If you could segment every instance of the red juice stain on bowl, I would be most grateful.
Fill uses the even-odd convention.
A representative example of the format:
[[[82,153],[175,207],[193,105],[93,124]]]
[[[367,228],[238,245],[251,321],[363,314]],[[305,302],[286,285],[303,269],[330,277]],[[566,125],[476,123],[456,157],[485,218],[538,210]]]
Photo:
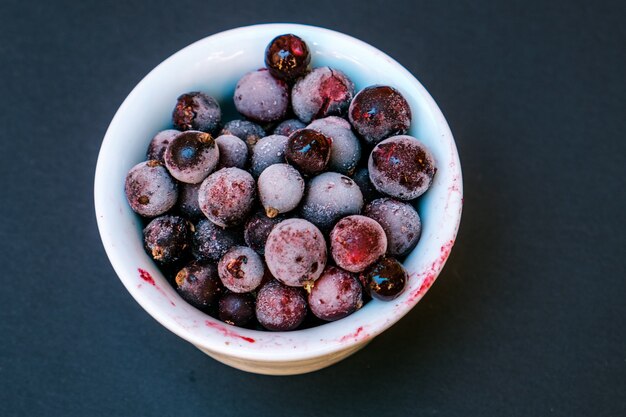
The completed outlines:
[[[206,326],[217,330],[223,334],[223,335],[228,337],[239,338],[247,342],[252,343],[256,343],[255,339],[249,337],[243,336],[233,331],[228,329],[224,326],[218,323],[216,323],[206,320],[205,323]]]
[[[170,299],[169,298],[163,289],[158,286],[149,272],[141,268],[138,268],[139,276],[142,280],[148,283],[156,288],[158,292],[162,294],[169,301],[172,306],[176,306],[174,302]]]

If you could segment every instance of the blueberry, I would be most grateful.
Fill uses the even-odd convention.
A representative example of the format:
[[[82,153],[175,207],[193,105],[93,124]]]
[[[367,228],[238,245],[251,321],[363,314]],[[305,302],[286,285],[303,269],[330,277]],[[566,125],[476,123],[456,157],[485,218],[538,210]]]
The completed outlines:
[[[255,251],[248,247],[244,246],[234,246],[222,257],[218,264],[218,272],[224,286],[234,293],[244,293],[256,290],[260,285],[263,279],[265,272],[264,264],[262,259]]]
[[[221,119],[221,110],[219,104],[213,97],[201,92],[191,92],[179,96],[172,116],[174,125],[177,129],[182,131],[191,130],[196,130],[210,133],[214,133],[219,126]]]
[[[237,83],[234,95],[234,101],[237,111],[246,117],[256,122],[265,123],[278,121],[284,118],[287,113],[289,102],[289,90],[288,86],[284,81],[274,78],[267,69],[261,69],[246,74]]]
[[[308,301],[309,307],[313,314],[322,320],[333,321],[343,318],[351,314],[363,305],[362,288],[357,278],[352,274],[344,270],[333,266],[328,266],[324,271],[321,276],[315,283],[308,296]]]
[[[389,198],[381,198],[373,201],[365,206],[362,214],[375,220],[381,225],[385,232],[388,244],[387,253],[393,256],[403,256],[408,254],[418,243],[421,233],[421,223],[420,218],[417,212],[410,204]]]
[[[195,258],[199,260],[211,261],[215,262],[219,261],[230,248],[241,243],[241,239],[238,234],[236,229],[224,229],[205,219],[200,221],[196,226],[192,241],[192,252]]]
[[[402,135],[389,138],[379,143],[370,154],[368,165],[370,179],[375,188],[380,192],[401,200],[412,200],[422,195],[432,184],[436,169],[434,158],[428,149],[420,141],[410,136]]]
[[[315,120],[307,126],[307,129],[313,129],[331,138],[332,144],[328,168],[333,171],[348,175],[352,175],[361,157],[361,146],[358,139],[354,134],[348,121],[336,116],[330,116],[325,118]]]
[[[332,172],[326,172],[315,177],[309,182],[301,209],[302,218],[303,217],[314,224],[322,230],[327,231],[343,216],[360,213],[363,206],[363,198],[360,189],[352,179],[341,174]]]
[[[170,264],[181,260],[189,250],[194,226],[190,222],[179,216],[166,215],[153,219],[143,230],[144,247],[147,253],[156,261],[162,264]]]
[[[307,44],[300,38],[292,34],[279,35],[271,41],[268,45],[265,52],[265,65],[273,76],[291,83],[308,72],[311,58]]]
[[[348,112],[350,122],[357,133],[363,137],[367,142],[373,145],[390,136],[405,134],[409,129],[411,122],[411,110],[409,104],[399,91],[389,86],[370,86],[360,91],[353,99]]]
[[[179,213],[188,219],[195,222],[205,216],[200,209],[198,201],[198,192],[201,184],[193,184],[181,183],[179,187],[179,195],[177,204]]]
[[[259,198],[265,210],[268,217],[275,217],[279,214],[289,212],[297,207],[304,194],[304,181],[298,171],[290,165],[286,164],[274,164],[265,169],[258,178],[258,186]]]
[[[327,136],[315,130],[309,129],[301,129],[292,133],[289,137],[285,153],[285,157],[288,162],[293,165],[304,175],[315,175],[325,170],[329,162],[332,144],[332,140]]]
[[[169,129],[158,132],[152,139],[148,147],[146,154],[148,160],[157,160],[162,163],[164,163],[164,154],[167,147],[171,140],[172,140],[181,132],[174,129]]]
[[[291,101],[294,112],[299,119],[306,123],[314,119],[321,118],[332,115],[344,115],[347,111],[351,100],[354,94],[354,84],[344,73],[336,69],[332,69],[328,67],[320,67],[312,70],[309,74],[297,81],[292,90],[292,96]]]
[[[245,225],[244,237],[246,244],[258,253],[262,255],[265,253],[265,245],[268,237],[273,228],[279,223],[284,220],[284,216],[278,216],[271,218],[267,217],[264,210],[256,213],[248,219]]]
[[[251,160],[251,173],[257,178],[262,172],[264,170],[271,165],[284,162],[285,160],[285,153],[288,141],[288,137],[279,135],[271,135],[261,139],[254,148]]]
[[[170,175],[164,166],[158,160],[151,160],[135,165],[128,173],[125,182],[125,192],[127,200],[133,211],[145,217],[152,217],[160,215],[166,212],[175,205],[178,197],[178,186],[176,182]]]
[[[255,317],[255,298],[250,294],[245,293],[241,294],[237,293],[230,293],[223,295],[219,301],[219,307],[218,314],[220,320],[228,324],[240,327],[244,327],[252,323]]]
[[[219,149],[219,159],[218,168],[232,167],[243,168],[246,166],[248,158],[248,148],[244,141],[233,135],[222,135],[214,139]]]
[[[249,153],[251,154],[254,147],[260,139],[266,136],[265,130],[257,124],[246,120],[233,120],[226,123],[220,133],[220,135],[232,135],[238,137],[246,143]]]
[[[198,131],[186,131],[176,136],[167,147],[164,156],[165,164],[168,170],[173,177],[182,182],[189,183],[198,183],[204,180],[216,167],[219,160],[219,150],[214,140],[210,134]]]
[[[387,239],[383,228],[374,219],[359,215],[352,215],[344,218],[335,225],[330,234],[331,254],[336,264],[340,267],[351,272],[360,272],[384,255],[387,249]]]
[[[362,193],[364,201],[366,203],[384,196],[381,193],[377,191],[371,182],[369,176],[369,172],[367,168],[359,168],[355,173],[352,178],[359,187]]]
[[[199,192],[199,204],[202,211],[208,219],[217,225],[223,227],[228,227],[240,224],[244,222],[251,211],[255,202],[256,186],[254,179],[248,172],[238,168],[224,168],[208,176],[201,186]]]
[[[389,257],[383,257],[372,265],[360,275],[360,281],[364,283],[364,287],[371,297],[384,301],[389,301],[394,299],[401,295],[404,290],[409,278],[407,273],[403,266],[396,259]]]
[[[224,287],[218,277],[217,270],[213,264],[204,262],[193,261],[179,271],[175,278],[176,290],[183,299],[198,309],[208,312],[216,306],[220,298],[225,291]]]
[[[282,122],[275,127],[272,134],[277,135],[288,136],[295,131],[306,127],[306,124],[301,121],[297,119],[289,119]]]
[[[269,330],[276,331],[288,331],[297,328],[303,321],[306,316],[307,310],[307,305],[302,289],[290,287],[284,285],[277,281],[273,280],[265,284],[258,292],[256,306],[256,313],[257,319],[262,326]]]

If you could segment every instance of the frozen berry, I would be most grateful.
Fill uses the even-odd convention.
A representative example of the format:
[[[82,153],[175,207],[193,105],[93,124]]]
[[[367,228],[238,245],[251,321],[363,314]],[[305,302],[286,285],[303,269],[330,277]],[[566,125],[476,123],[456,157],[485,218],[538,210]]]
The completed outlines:
[[[309,182],[301,209],[302,216],[323,230],[327,231],[343,216],[360,213],[363,203],[363,198],[360,189],[353,180],[346,176],[338,173],[330,172],[326,172],[315,177]]]
[[[369,158],[368,165],[370,180],[378,191],[401,200],[412,200],[425,193],[432,183],[436,170],[434,158],[428,149],[420,141],[410,136],[402,135],[389,138],[379,143],[373,150]]]
[[[294,218],[285,220],[273,228],[268,237],[265,248],[265,258],[268,267],[273,276],[283,283],[290,286],[310,286],[321,274],[326,264],[327,256],[326,243],[322,234],[316,226],[306,220]]]
[[[214,134],[219,125],[221,120],[221,110],[219,104],[213,97],[201,92],[190,92],[179,96],[172,116],[174,126],[181,131],[192,130],[196,130]]]
[[[253,207],[255,199],[255,181],[249,173],[239,168],[224,168],[208,176],[202,184],[199,191],[199,205],[206,217],[218,226],[228,227],[243,223]]]
[[[306,127],[306,124],[297,119],[289,119],[282,122],[275,127],[272,134],[277,135],[288,136],[295,131]]]
[[[284,162],[285,160],[285,153],[288,141],[288,137],[279,135],[271,135],[261,139],[254,148],[251,160],[251,172],[256,178],[260,175],[264,169],[271,165]]]
[[[313,314],[319,318],[328,321],[334,321],[345,317],[351,314],[363,305],[362,289],[360,283],[354,275],[346,271],[336,267],[331,266],[326,268],[322,275],[315,283],[308,296],[308,301],[309,307]]]
[[[229,293],[224,295],[223,295],[219,301],[219,306],[218,315],[220,320],[231,325],[242,327],[246,326],[254,320],[255,316],[255,300],[252,294]]]
[[[260,285],[264,276],[265,269],[261,258],[255,251],[248,247],[244,246],[234,246],[220,259],[218,266],[218,272],[224,286],[230,290],[237,293],[243,293],[253,291]]]
[[[309,74],[297,81],[292,90],[292,106],[294,112],[300,120],[307,123],[314,119],[321,118],[332,115],[344,115],[347,111],[354,94],[354,84],[344,73],[336,69],[332,69],[328,67],[320,67],[312,70]]]
[[[194,227],[190,222],[179,216],[165,215],[154,219],[143,229],[144,247],[147,253],[156,261],[162,264],[169,264],[182,259],[189,249]]]
[[[336,116],[330,116],[325,118],[315,120],[307,126],[307,129],[312,129],[322,133],[331,139],[332,143],[331,151],[328,169],[343,174],[352,175],[361,157],[361,147],[358,139],[354,134],[348,121]]]
[[[265,52],[265,64],[271,74],[275,77],[290,83],[294,81],[308,72],[311,58],[307,44],[300,38],[292,34],[279,35],[271,41],[268,45]]]
[[[352,178],[359,187],[363,195],[364,202],[369,202],[378,198],[384,197],[381,193],[377,191],[371,182],[369,176],[369,172],[367,168],[359,168],[355,173]]]
[[[224,229],[207,220],[201,220],[196,226],[192,241],[192,253],[196,259],[217,262],[232,247],[241,243],[241,240],[237,233],[237,229]]]
[[[128,173],[125,182],[125,191],[126,197],[133,211],[143,216],[150,217],[157,216],[166,212],[173,207],[177,200],[178,196],[178,187],[176,182],[170,175],[164,166],[158,160],[152,160],[136,164]]]
[[[176,289],[180,296],[196,308],[206,311],[215,306],[225,290],[218,276],[217,270],[213,264],[204,262],[193,261],[178,272],[175,278]]]
[[[362,214],[375,220],[381,225],[385,232],[388,244],[387,253],[393,256],[402,256],[406,255],[416,246],[421,234],[421,223],[420,218],[417,212],[410,204],[389,198],[381,198],[373,201],[365,206]]]
[[[219,149],[219,159],[218,168],[232,167],[243,168],[246,166],[248,155],[248,149],[245,143],[239,138],[233,135],[222,135],[214,139]]]
[[[387,249],[387,241],[385,233],[381,225],[371,218],[359,215],[353,215],[344,218],[337,223],[330,233],[330,237],[331,253],[334,260],[339,267],[351,272],[359,272],[363,270],[373,263],[385,253]]]
[[[411,110],[409,104],[399,91],[389,86],[370,86],[360,91],[353,99],[348,112],[350,121],[354,129],[369,143],[373,145],[390,136],[403,134],[407,132],[411,123]]]
[[[260,324],[268,330],[277,331],[287,331],[295,329],[301,324],[305,317],[307,312],[306,301],[302,290],[298,288],[288,287],[275,280],[267,283],[258,291],[256,306],[256,316]]]
[[[197,131],[186,131],[176,136],[170,143],[166,149],[164,156],[165,164],[168,170],[173,177],[182,182],[189,183],[198,183],[202,181],[216,168],[219,158],[219,150],[214,140],[209,133]]]
[[[268,217],[274,217],[281,213],[285,213],[294,209],[297,207],[304,194],[304,181],[298,171],[290,165],[286,164],[274,164],[265,169],[258,178],[258,188],[259,198],[265,210]]]
[[[152,139],[148,147],[146,155],[148,160],[157,160],[164,163],[164,154],[167,147],[171,140],[172,140],[181,132],[174,129],[169,129],[158,132]]]
[[[398,297],[404,290],[408,279],[408,275],[402,264],[395,259],[390,257],[383,257],[368,268],[360,275],[360,279],[364,284],[365,291],[374,298],[385,301],[389,301]]]
[[[265,123],[278,121],[284,118],[287,112],[289,103],[289,90],[288,86],[284,81],[274,78],[266,68],[246,73],[237,83],[234,95],[234,101],[237,111],[246,117],[256,122]]]
[[[284,220],[284,216],[277,216],[270,219],[265,213],[265,211],[259,211],[248,219],[245,226],[244,237],[246,244],[258,253],[262,255],[265,253],[265,245],[268,237],[273,228],[279,223]]]
[[[257,142],[262,138],[266,136],[265,130],[257,124],[246,120],[233,120],[226,123],[222,129],[219,135],[232,135],[238,137],[246,143],[250,154]]]
[[[204,216],[199,206],[198,199],[198,192],[201,184],[193,184],[181,183],[179,189],[179,196],[177,205],[179,212],[189,220],[196,221],[200,219]]]
[[[302,129],[292,133],[289,137],[286,149],[285,155],[287,162],[293,165],[301,172],[305,175],[314,175],[325,170],[329,162],[332,144],[332,140],[327,136],[315,130],[309,129]]]

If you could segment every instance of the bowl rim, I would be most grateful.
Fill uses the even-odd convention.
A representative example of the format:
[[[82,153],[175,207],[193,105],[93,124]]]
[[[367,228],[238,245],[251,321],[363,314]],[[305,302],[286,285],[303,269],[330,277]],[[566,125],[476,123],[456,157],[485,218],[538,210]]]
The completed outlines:
[[[94,199],[97,222],[102,242],[110,262],[119,278],[136,301],[156,320],[173,333],[199,347],[222,354],[243,359],[276,362],[300,361],[331,354],[370,340],[384,331],[405,316],[422,298],[440,273],[448,258],[457,235],[460,222],[463,202],[463,190],[461,166],[455,142],[445,117],[432,97],[423,85],[403,66],[385,53],[363,41],[346,34],[317,26],[287,23],[271,23],[239,27],[214,34],[198,40],[176,52],[156,66],[134,87],[116,112],[105,134],[100,150],[96,167],[94,185]],[[421,284],[419,290],[415,292],[394,317],[361,334],[362,327],[351,329],[338,343],[331,343],[327,340],[314,346],[307,345],[300,349],[258,349],[252,344],[241,344],[225,342],[235,336],[244,340],[248,338],[235,333],[241,329],[241,334],[270,334],[296,338],[312,329],[297,330],[290,332],[265,332],[231,327],[207,315],[206,324],[215,329],[214,336],[206,337],[183,325],[174,320],[166,319],[160,310],[138,292],[127,276],[127,267],[122,266],[110,237],[104,232],[107,228],[110,220],[101,215],[105,202],[98,191],[103,187],[106,170],[103,154],[112,127],[141,87],[153,74],[209,40],[214,41],[234,35],[258,30],[279,33],[298,33],[298,30],[320,33],[338,38],[346,42],[355,44],[387,61],[421,94],[444,139],[449,142],[451,166],[455,183],[452,190],[449,194],[446,206],[450,205],[452,214],[445,239],[448,243],[446,247],[442,246],[440,256],[433,262],[428,275]],[[340,321],[349,320],[350,316]]]

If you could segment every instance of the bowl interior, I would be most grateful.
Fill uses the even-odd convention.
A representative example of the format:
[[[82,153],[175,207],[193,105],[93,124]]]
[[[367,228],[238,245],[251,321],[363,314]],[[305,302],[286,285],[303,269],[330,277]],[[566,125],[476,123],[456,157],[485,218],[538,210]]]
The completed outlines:
[[[377,335],[409,311],[426,292],[442,268],[454,242],[460,218],[462,199],[461,171],[455,144],[444,117],[428,93],[414,77],[399,64],[375,48],[348,36],[329,30],[307,26],[287,24],[273,24],[241,28],[214,35],[197,42],[175,54],[150,72],[129,95],[116,114],[104,138],[98,161],[94,191],[97,218],[102,240],[113,267],[128,290],[147,312],[173,332],[197,345],[219,353],[257,360],[298,360],[338,351]],[[358,90],[372,84],[388,84],[400,90],[408,100],[413,113],[413,123],[409,133],[424,142],[431,150],[437,162],[438,169],[433,186],[416,204],[424,226],[420,242],[404,263],[411,276],[407,290],[393,302],[372,301],[362,309],[342,320],[311,329],[284,333],[261,332],[228,326],[189,306],[176,293],[143,250],[141,238],[141,223],[126,203],[123,187],[126,174],[133,165],[144,160],[146,147],[155,132],[170,127],[171,113],[177,97],[184,92],[198,90],[206,92],[218,99],[224,110],[226,121],[235,118],[232,97],[237,80],[246,72],[262,67],[265,46],[273,37],[283,33],[296,33],[311,46],[313,66],[328,65],[343,71],[354,81]]]

